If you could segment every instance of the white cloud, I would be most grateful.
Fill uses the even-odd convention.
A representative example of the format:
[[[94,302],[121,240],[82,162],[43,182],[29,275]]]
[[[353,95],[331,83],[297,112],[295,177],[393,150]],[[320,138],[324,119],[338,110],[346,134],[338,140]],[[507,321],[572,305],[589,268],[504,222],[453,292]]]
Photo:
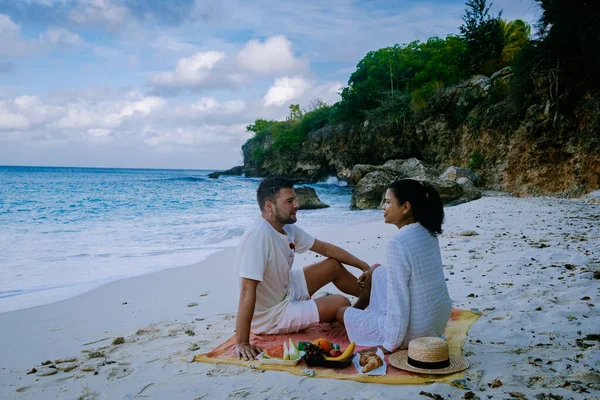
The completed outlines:
[[[199,112],[205,114],[212,114],[216,113],[227,114],[240,113],[245,107],[245,102],[242,100],[236,100],[226,101],[221,103],[217,102],[214,98],[208,97],[203,97],[198,101],[191,105],[191,110]]]
[[[0,56],[22,56],[31,51],[32,44],[22,38],[20,34],[20,26],[13,22],[9,16],[4,14],[0,14]]]
[[[67,3],[72,0],[20,0],[23,2],[29,4],[33,4],[42,6],[49,7],[56,5],[62,5],[67,4]]]
[[[113,129],[120,128],[131,119],[145,117],[155,112],[163,107],[167,102],[159,97],[151,96],[153,97],[145,97],[134,100],[100,101],[99,102],[75,101],[67,104],[62,107],[63,111],[62,116],[50,125],[56,128],[70,130],[73,129]]]
[[[272,86],[268,90],[263,99],[265,106],[277,105],[278,106],[283,104],[288,101],[298,98],[300,96],[311,86],[309,82],[300,77],[284,77],[282,78],[277,78]]]
[[[219,86],[221,84],[232,85],[236,79],[233,75],[219,74],[214,71],[215,67],[223,61],[226,57],[225,53],[217,51],[208,51],[206,52],[199,52],[190,57],[179,59],[174,71],[155,74],[152,79],[152,83],[160,88],[183,89],[190,89]]]
[[[341,100],[340,93],[341,89],[346,86],[344,83],[338,81],[334,82],[328,82],[317,86],[312,88],[304,95],[305,99],[307,94],[311,97],[308,100],[309,102],[314,99],[317,98],[324,102],[328,104],[333,104]]]
[[[250,40],[237,55],[236,60],[239,66],[255,73],[262,74],[272,74],[289,72],[300,68],[306,65],[306,61],[295,58],[292,49],[292,43],[284,36],[277,36],[266,39],[262,44],[259,40]]]
[[[123,116],[128,116],[132,115],[137,112],[146,115],[158,109],[163,107],[166,103],[166,101],[159,97],[154,96],[150,97],[146,97],[142,99],[125,104],[121,110],[120,115]]]
[[[111,135],[112,130],[106,129],[87,129],[87,136],[90,142],[95,143],[101,144],[110,143],[114,141],[115,137]]]
[[[39,106],[41,103],[38,97],[36,96],[20,96],[16,98],[14,102],[16,106],[22,109],[25,109],[33,107]]]
[[[239,125],[203,125],[198,127],[186,128],[181,127],[147,137],[144,142],[151,146],[160,146],[164,147],[166,151],[172,151],[174,147],[194,147],[229,143],[237,137],[247,136],[245,125]]]
[[[245,128],[247,122],[231,117],[245,108],[245,102],[241,100],[218,101],[209,97],[200,98],[194,103],[171,104],[163,98],[156,96],[146,96],[136,91],[125,93],[113,100],[103,100],[88,96],[66,99],[60,96],[43,99],[36,96],[24,96],[0,99],[0,150],[0,156],[5,159],[8,145],[21,147],[24,155],[43,147],[84,151],[91,146],[99,146],[103,149],[117,149],[121,152],[144,152],[146,157],[153,153],[188,152],[206,153],[214,158],[205,167],[238,163],[239,150],[225,156],[211,153],[211,148],[240,148],[249,135]],[[9,160],[19,156],[13,154]]]
[[[0,100],[0,130],[27,130],[33,132],[54,132],[60,135],[70,131],[78,132],[83,131],[94,132],[95,137],[103,129],[114,129],[126,127],[131,121],[135,121],[138,126],[142,125],[145,118],[159,112],[166,103],[164,99],[152,96],[148,97],[134,94],[129,98],[114,100],[90,100],[83,98],[66,101],[61,98],[43,101],[38,96],[21,96],[11,99]],[[49,140],[58,137],[50,135]]]
[[[0,13],[0,56],[19,57],[31,53],[38,53],[58,47],[66,45],[73,46],[80,46],[85,44],[84,39],[80,36],[62,27],[55,28],[51,28],[44,32],[40,33],[39,39],[26,40],[21,35],[20,26],[12,21],[10,17]]]
[[[41,34],[40,35],[40,44],[57,45],[64,45],[79,46],[84,44],[84,41],[82,37],[63,28],[52,28]]]
[[[129,22],[129,13],[127,8],[121,5],[115,4],[108,0],[81,0],[81,3],[72,10],[69,16],[70,19],[75,22],[83,25],[92,24],[107,25],[111,27],[116,27],[122,24]]]
[[[260,79],[266,76],[275,76],[289,72],[308,71],[308,60],[295,58],[292,49],[292,43],[283,36],[277,36],[266,39],[263,43],[257,40],[251,40],[246,43],[243,48],[235,53],[235,49],[228,49],[234,56],[229,56],[224,52],[215,50],[198,52],[191,56],[179,59],[174,70],[154,74],[151,79],[151,84],[161,93],[177,93],[183,91],[201,91],[211,89],[233,88],[237,89],[245,85],[255,84],[255,79]]]
[[[5,39],[11,38],[19,35],[20,29],[18,25],[13,22],[9,16],[4,14],[0,14],[0,38]]]
[[[29,124],[27,120],[24,116],[7,111],[0,108],[0,131],[7,130],[23,130],[29,128]]]

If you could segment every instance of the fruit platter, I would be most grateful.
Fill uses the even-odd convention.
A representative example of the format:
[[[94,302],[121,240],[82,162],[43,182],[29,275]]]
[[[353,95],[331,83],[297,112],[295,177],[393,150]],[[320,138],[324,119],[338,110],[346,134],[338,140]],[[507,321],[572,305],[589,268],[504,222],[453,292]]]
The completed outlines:
[[[264,351],[257,356],[257,360],[262,364],[273,364],[293,366],[297,365],[297,364],[304,354],[304,351],[300,351],[290,337],[289,341]]]
[[[312,342],[300,342],[296,345],[290,337],[288,340],[265,350],[256,357],[260,364],[272,364],[294,366],[302,359],[309,366],[317,366],[329,368],[344,368],[352,364],[355,346],[353,341],[348,347],[342,351],[338,345],[330,343],[327,339],[319,338]]]
[[[299,346],[304,352],[303,359],[308,366],[317,366],[329,368],[344,368],[351,364],[353,359],[355,344],[354,342],[350,343],[348,347],[344,350],[340,350],[339,346],[331,343],[323,338],[319,338],[311,343],[307,342],[300,342]]]

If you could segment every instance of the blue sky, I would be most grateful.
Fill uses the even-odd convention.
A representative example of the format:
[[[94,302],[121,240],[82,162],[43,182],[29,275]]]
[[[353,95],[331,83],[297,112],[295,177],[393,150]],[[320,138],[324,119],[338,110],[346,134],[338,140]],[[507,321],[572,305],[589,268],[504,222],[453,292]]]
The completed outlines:
[[[458,33],[465,7],[463,1],[368,1],[334,0],[326,1],[156,0],[0,0],[0,165],[33,165],[223,169],[241,163],[241,145],[250,137],[244,127],[258,118],[283,119],[290,104],[299,103],[304,109],[315,97],[333,104],[356,65],[367,52],[395,44]],[[537,19],[538,8],[533,0],[495,0],[492,10],[503,10],[503,17],[509,20],[520,18],[532,23]]]

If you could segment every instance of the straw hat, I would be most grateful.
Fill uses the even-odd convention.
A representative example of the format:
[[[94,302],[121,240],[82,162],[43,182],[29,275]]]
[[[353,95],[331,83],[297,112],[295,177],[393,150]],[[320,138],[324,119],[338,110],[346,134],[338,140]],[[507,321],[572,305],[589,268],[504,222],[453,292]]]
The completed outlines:
[[[393,366],[400,369],[418,373],[429,374],[449,374],[462,371],[468,368],[469,364],[467,360],[461,356],[449,355],[448,345],[446,341],[437,337],[423,337],[414,339],[409,342],[408,349],[397,352],[389,356],[389,363]]]

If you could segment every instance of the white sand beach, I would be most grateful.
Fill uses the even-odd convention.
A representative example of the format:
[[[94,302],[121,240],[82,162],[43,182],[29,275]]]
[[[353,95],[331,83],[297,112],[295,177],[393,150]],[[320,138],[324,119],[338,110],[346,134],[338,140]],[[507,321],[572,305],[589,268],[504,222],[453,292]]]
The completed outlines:
[[[230,398],[275,399],[425,399],[423,392],[445,399],[477,398],[484,399],[600,399],[600,205],[582,199],[520,198],[490,192],[482,199],[446,209],[445,231],[440,238],[447,282],[454,306],[483,313],[471,328],[463,352],[471,364],[461,385],[442,384],[393,386],[295,376],[284,372],[264,371],[236,366],[184,362],[198,353],[206,352],[233,335],[237,302],[232,266],[235,248],[216,254],[199,264],[115,282],[60,303],[0,314],[0,399],[226,399]],[[382,217],[369,223],[316,232],[303,225],[301,213],[298,224],[319,238],[340,245],[370,263],[384,262],[384,244],[396,229],[383,223]],[[296,257],[295,269],[316,261],[314,252]],[[63,369],[52,375],[42,376],[49,370],[41,365],[46,359]],[[124,337],[124,344],[112,344],[117,337]]]

